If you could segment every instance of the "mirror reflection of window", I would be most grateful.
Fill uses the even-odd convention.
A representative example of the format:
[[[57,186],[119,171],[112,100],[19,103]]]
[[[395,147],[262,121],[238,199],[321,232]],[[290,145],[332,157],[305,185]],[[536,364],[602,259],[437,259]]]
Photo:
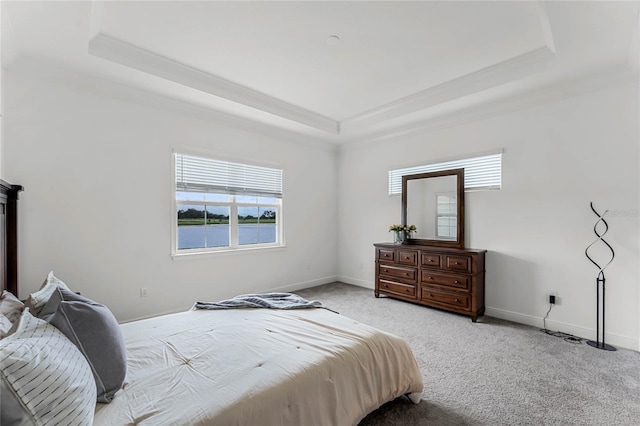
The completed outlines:
[[[457,202],[455,193],[441,193],[436,195],[436,212],[437,234],[437,238],[442,239],[448,239],[455,240],[457,236],[457,219],[456,215],[457,209]]]

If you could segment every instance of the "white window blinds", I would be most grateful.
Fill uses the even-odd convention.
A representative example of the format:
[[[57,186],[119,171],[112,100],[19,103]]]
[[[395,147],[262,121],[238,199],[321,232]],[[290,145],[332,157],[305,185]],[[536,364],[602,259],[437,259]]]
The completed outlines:
[[[465,190],[492,190],[501,188],[501,173],[502,153],[498,153],[477,157],[444,162],[389,171],[389,195],[400,195],[402,192],[402,177],[406,175],[439,171],[451,169],[464,168],[465,172],[465,180],[464,184]]]
[[[282,181],[283,171],[279,169],[216,160],[182,154],[175,154],[176,178],[176,190],[191,192],[220,192],[232,194],[242,194],[282,198]]]

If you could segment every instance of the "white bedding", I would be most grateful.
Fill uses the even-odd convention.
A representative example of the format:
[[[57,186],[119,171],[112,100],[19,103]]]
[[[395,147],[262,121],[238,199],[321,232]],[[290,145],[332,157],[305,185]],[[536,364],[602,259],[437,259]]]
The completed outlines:
[[[384,403],[407,393],[414,403],[419,402],[423,386],[421,375],[411,350],[402,339],[324,309],[309,309],[290,311],[263,309],[240,309],[219,311],[194,310],[125,324],[121,326],[127,348],[128,372],[124,388],[118,392],[111,404],[98,404],[96,408],[95,425],[298,425],[355,425],[364,417]]]

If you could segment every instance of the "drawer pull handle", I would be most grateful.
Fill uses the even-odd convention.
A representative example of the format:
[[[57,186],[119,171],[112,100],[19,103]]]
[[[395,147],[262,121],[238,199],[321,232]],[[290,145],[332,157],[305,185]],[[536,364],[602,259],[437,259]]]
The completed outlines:
[[[410,274],[407,272],[405,272],[405,276],[409,276]]]
[[[405,288],[405,292],[409,292],[410,290],[407,288]]]
[[[435,279],[431,276],[429,276],[428,279],[432,280]]]
[[[433,259],[429,259],[429,262],[434,262],[434,260]]]
[[[383,269],[383,272],[389,272],[388,269]]]
[[[454,301],[457,303],[461,302],[459,300],[459,299],[456,298]]]
[[[459,281],[457,280],[454,281],[455,284],[459,284]]]
[[[460,265],[460,262],[457,262],[456,260],[455,265]]]
[[[429,297],[433,297],[433,294],[429,293]]]
[[[388,285],[386,284],[384,284],[383,287],[388,288]]]

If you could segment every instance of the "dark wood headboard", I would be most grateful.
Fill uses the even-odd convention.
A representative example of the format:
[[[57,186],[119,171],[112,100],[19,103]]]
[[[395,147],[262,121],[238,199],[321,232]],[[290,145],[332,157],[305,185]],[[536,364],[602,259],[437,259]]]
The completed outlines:
[[[12,185],[0,179],[0,239],[2,243],[0,245],[0,264],[1,268],[0,279],[0,291],[5,289],[18,296],[18,268],[17,213],[17,204],[19,192],[23,190],[22,186],[16,185]]]

